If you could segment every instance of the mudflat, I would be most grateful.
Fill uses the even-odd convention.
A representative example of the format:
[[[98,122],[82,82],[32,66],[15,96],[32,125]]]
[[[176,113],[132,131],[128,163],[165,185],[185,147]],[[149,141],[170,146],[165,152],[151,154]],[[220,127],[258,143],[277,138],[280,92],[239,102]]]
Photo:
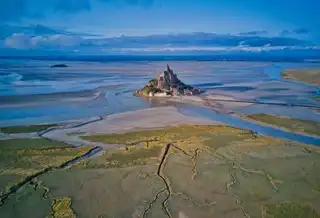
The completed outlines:
[[[290,69],[283,71],[281,74],[282,78],[291,80],[300,81],[313,84],[320,85],[320,69],[300,69],[302,70],[297,69],[293,70],[294,69]]]

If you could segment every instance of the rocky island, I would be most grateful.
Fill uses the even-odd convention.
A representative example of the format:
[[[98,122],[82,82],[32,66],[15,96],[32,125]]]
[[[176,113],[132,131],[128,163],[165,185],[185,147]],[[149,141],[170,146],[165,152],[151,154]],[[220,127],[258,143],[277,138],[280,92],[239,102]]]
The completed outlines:
[[[200,94],[200,90],[191,86],[185,84],[177,78],[177,75],[173,73],[168,64],[167,66],[167,70],[166,70],[162,73],[158,74],[156,78],[149,81],[147,85],[143,88],[139,90],[136,91],[136,95],[154,97],[177,96],[188,95],[188,96]]]

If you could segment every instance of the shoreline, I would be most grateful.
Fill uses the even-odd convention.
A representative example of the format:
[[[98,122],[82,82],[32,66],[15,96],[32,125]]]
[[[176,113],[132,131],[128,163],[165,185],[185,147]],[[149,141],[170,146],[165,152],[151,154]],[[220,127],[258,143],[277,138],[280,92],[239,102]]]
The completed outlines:
[[[116,134],[145,130],[159,129],[172,126],[187,125],[219,125],[232,126],[241,129],[246,129],[259,134],[274,138],[280,138],[289,140],[302,142],[316,146],[320,146],[320,137],[303,133],[291,131],[280,127],[244,118],[243,116],[234,113],[232,114],[224,114],[229,120],[215,120],[215,118],[203,117],[192,114],[192,115],[184,113],[179,107],[167,106],[162,107],[157,107],[107,115],[99,117],[92,117],[88,119],[81,119],[71,122],[65,121],[61,126],[36,133],[14,134],[0,134],[0,140],[29,137],[41,137],[70,144],[76,147],[85,144],[94,146],[105,147],[105,144],[88,143],[79,137],[94,134],[111,134],[118,133]],[[302,137],[301,140],[288,139],[286,135],[274,134],[270,133],[270,129],[276,133],[278,131],[297,137]],[[257,124],[260,130],[266,129],[268,129],[269,134],[265,134],[254,128]],[[313,143],[304,142],[303,137],[306,137],[315,141]],[[246,123],[240,124],[242,122],[247,122],[254,125],[248,128],[245,124]],[[213,109],[209,107],[199,107],[200,111],[202,108],[208,111]],[[246,128],[242,128],[244,124]],[[118,145],[110,145],[113,146],[120,146]]]
[[[249,118],[244,115],[233,114],[232,116],[236,117],[243,120],[247,121],[251,123],[255,123],[263,126],[270,127],[274,129],[277,129],[285,132],[290,133],[301,135],[309,137],[316,138],[320,139],[320,136],[318,135],[310,134],[303,132],[290,130],[284,127],[277,126],[272,124],[270,124],[260,121],[252,119]]]

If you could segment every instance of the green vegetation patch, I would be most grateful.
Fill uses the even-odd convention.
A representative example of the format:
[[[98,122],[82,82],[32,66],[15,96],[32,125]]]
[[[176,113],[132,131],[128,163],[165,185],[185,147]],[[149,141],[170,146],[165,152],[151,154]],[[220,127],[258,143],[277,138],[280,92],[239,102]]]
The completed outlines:
[[[161,92],[161,90],[153,86],[145,86],[144,88],[139,91],[139,94],[146,96],[148,96],[150,92],[154,93],[159,92]]]
[[[20,189],[15,195],[7,199],[1,207],[0,205],[0,218],[36,218],[40,217],[44,218],[50,213],[50,209],[51,199],[47,199],[43,198],[44,190],[41,188],[36,189],[30,185],[26,185]]]
[[[316,96],[311,99],[315,101],[320,101],[320,96]]]
[[[248,115],[246,116],[247,118],[255,120],[269,124],[285,128],[289,130],[294,131],[301,132],[314,135],[320,135],[320,123],[312,121],[293,118],[282,116],[267,114],[254,114],[252,115]]]
[[[265,214],[264,218],[318,218],[320,217],[313,208],[309,207],[310,206],[300,204],[292,203],[283,203],[279,204],[267,205],[265,208]]]
[[[84,147],[74,148],[69,145],[63,143],[50,141],[45,139],[13,139],[11,140],[2,140],[0,146],[0,193],[9,190],[11,186],[15,185],[29,176],[40,172],[49,167],[58,167],[66,162],[83,155],[89,151],[92,147]]]
[[[181,126],[171,127],[163,129],[132,132],[120,134],[106,134],[87,136],[83,136],[82,139],[109,144],[121,144],[126,146],[126,149],[121,148],[114,149],[110,149],[103,155],[94,159],[84,163],[85,166],[91,168],[120,168],[146,164],[150,158],[159,157],[162,148],[170,143],[177,145],[186,151],[193,155],[195,147],[203,147],[204,146],[214,150],[233,142],[253,137],[251,132],[231,127],[223,126],[195,126]]]
[[[70,132],[72,133],[67,133],[68,136],[77,136],[85,134],[85,132]]]
[[[35,149],[52,148],[65,147],[69,147],[71,146],[61,142],[52,141],[42,138],[30,139],[32,138],[24,138],[22,139],[14,139],[4,140],[0,140],[0,152],[1,150],[14,149],[31,149],[29,148]]]
[[[100,142],[125,145],[106,149],[101,155],[81,161],[76,165],[66,169],[55,168],[51,171],[43,171],[44,173],[23,186],[16,192],[9,196],[0,207],[0,217],[80,217],[167,217],[166,208],[172,217],[242,217],[287,218],[318,218],[319,190],[319,149],[299,143],[261,136],[255,136],[252,132],[226,126],[179,126],[156,130],[141,131],[121,134],[116,134],[85,136],[83,138]],[[0,186],[13,183],[50,166],[57,166],[86,152],[90,147],[75,148],[67,147],[40,147],[34,148],[30,145],[29,149],[0,149]],[[302,203],[282,203],[286,200]]]
[[[19,150],[12,150],[0,151],[0,174],[6,174],[12,172],[21,175],[30,174],[27,172],[31,172],[44,169],[45,168],[58,166],[70,160],[79,156],[83,155],[89,151],[90,147],[80,147],[78,148],[63,148],[41,149],[37,149],[31,150],[33,149]]]
[[[106,134],[86,136],[82,136],[83,139],[95,142],[101,142],[107,144],[116,144],[133,145],[141,143],[145,143],[154,141],[158,141],[164,144],[167,142],[187,141],[189,140],[193,141],[196,139],[200,141],[206,139],[211,140],[218,136],[222,136],[224,138],[229,140],[226,141],[233,141],[227,136],[235,136],[234,139],[239,139],[252,136],[251,132],[231,127],[225,126],[199,126],[195,125],[193,126],[182,126],[170,127],[165,129],[140,131],[121,134]]]
[[[141,148],[131,148],[131,151],[122,149],[118,149],[108,152],[101,156],[94,159],[88,160],[83,163],[83,165],[87,168],[124,168],[139,165],[145,165],[148,161],[150,158],[154,158],[160,156],[161,148],[162,147],[155,147],[147,148],[143,147]]]
[[[22,133],[26,133],[37,132],[45,130],[49,128],[59,126],[56,124],[44,124],[42,125],[34,125],[24,126],[20,126],[4,127],[0,128],[0,132],[8,134]]]
[[[154,86],[153,87],[157,86],[157,80],[155,79],[153,79],[149,81],[150,86]]]
[[[53,198],[52,209],[52,213],[46,218],[75,218],[76,216],[73,211],[71,207],[71,205],[72,201],[70,197],[58,197],[54,199]]]
[[[108,144],[117,144],[132,145],[137,144],[141,142],[151,141],[158,140],[165,135],[167,131],[165,130],[151,130],[147,131],[129,132],[128,133],[120,134],[106,134],[87,136],[82,136],[83,139],[95,142],[100,142]]]

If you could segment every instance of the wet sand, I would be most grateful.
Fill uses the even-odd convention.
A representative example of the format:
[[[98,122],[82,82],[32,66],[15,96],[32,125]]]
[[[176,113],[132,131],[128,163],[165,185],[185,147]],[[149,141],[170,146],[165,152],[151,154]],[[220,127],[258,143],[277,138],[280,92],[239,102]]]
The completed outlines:
[[[104,99],[105,92],[108,90],[112,90],[116,88],[121,87],[121,85],[108,85],[110,86],[100,87],[90,90],[75,91],[40,94],[25,95],[23,96],[19,95],[9,96],[0,96],[0,108],[13,107],[25,107],[42,105],[55,103],[64,103],[89,102],[95,100],[100,100]]]
[[[94,119],[89,122],[82,122],[85,124],[76,124],[75,126],[69,125],[68,127],[59,129],[42,134],[42,137],[48,138],[51,140],[62,141],[77,146],[88,144],[95,146],[106,147],[107,145],[99,143],[92,143],[82,140],[80,136],[93,134],[106,133],[121,133],[131,131],[144,130],[148,129],[161,128],[174,125],[199,124],[218,124],[218,122],[211,121],[204,119],[186,116],[178,112],[177,108],[171,107],[160,107],[158,108],[154,108],[110,115]]]

